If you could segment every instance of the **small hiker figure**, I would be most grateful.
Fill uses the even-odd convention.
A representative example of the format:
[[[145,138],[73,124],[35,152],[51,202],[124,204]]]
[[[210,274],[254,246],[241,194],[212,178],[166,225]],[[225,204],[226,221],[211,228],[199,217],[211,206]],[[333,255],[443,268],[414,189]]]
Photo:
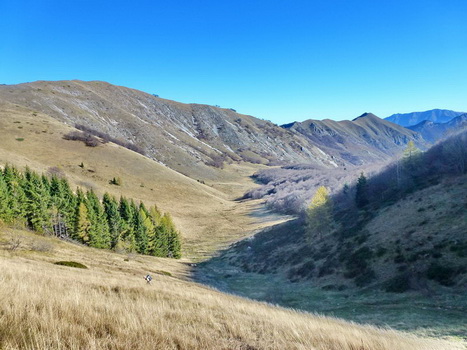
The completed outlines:
[[[144,278],[147,282],[147,284],[151,284],[152,278],[152,276],[148,274],[148,276],[147,274]]]

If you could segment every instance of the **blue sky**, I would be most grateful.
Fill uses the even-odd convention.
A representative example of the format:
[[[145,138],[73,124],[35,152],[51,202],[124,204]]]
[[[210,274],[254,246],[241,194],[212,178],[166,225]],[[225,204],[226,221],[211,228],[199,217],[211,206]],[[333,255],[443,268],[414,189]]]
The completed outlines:
[[[381,117],[396,113],[442,108],[467,112],[467,0],[424,1],[304,0],[171,1],[145,0],[132,1],[64,0],[0,0],[0,83],[11,84],[39,80],[59,80],[66,79],[101,80],[134,88],[186,103],[205,103],[235,109],[239,112],[270,120],[278,124],[311,118],[351,119],[365,112],[372,112]]]

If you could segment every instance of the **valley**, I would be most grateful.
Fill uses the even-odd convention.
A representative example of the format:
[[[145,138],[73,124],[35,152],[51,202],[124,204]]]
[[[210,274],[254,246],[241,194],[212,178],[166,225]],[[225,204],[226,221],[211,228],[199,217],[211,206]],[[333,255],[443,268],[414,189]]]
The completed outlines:
[[[106,193],[118,198],[123,196],[170,213],[183,241],[181,260],[138,255],[134,251],[97,249],[47,235],[33,234],[25,223],[8,224],[0,221],[0,253],[5,289],[0,295],[4,306],[0,326],[0,346],[7,349],[30,348],[108,349],[155,348],[210,349],[453,349],[463,349],[467,341],[465,323],[466,258],[467,206],[465,132],[444,141],[440,132],[428,140],[419,133],[367,113],[351,121],[310,120],[281,126],[219,107],[179,103],[131,89],[100,82],[65,81],[0,86],[0,167],[9,164],[21,170],[27,168],[49,177],[65,178],[73,189],[91,190],[100,198]],[[333,221],[326,232],[314,232],[307,221],[309,201],[320,186],[328,187],[333,203]],[[355,204],[358,176],[368,175],[368,202],[363,208]],[[88,268],[81,270],[53,264],[60,261],[79,262]],[[142,278],[147,272],[156,276],[153,285],[146,286]],[[46,302],[49,285],[58,293]],[[18,274],[34,282],[21,285]],[[93,140],[94,145],[86,145],[85,139]],[[452,130],[465,125],[456,123]]]

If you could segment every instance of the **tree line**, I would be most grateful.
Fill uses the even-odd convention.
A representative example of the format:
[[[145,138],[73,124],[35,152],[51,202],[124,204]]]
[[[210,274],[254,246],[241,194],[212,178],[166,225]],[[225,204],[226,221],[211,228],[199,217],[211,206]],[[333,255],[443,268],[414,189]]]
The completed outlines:
[[[180,235],[168,213],[162,214],[155,205],[148,209],[142,202],[137,205],[134,200],[122,197],[118,200],[106,192],[101,201],[92,190],[83,191],[79,187],[74,194],[67,179],[54,175],[50,177],[36,173],[27,168],[22,172],[14,167],[7,165],[0,172],[0,222],[23,225],[41,234],[52,234],[59,237],[71,239],[95,248],[120,250],[155,256],[181,258],[181,244]]]

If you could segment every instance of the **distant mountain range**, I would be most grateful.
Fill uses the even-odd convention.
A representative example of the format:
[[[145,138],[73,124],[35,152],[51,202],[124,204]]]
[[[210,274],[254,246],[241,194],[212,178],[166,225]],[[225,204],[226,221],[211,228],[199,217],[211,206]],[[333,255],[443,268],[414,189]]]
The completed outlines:
[[[465,113],[466,112],[457,112],[450,110],[436,109],[420,112],[415,112],[399,114],[394,114],[384,119],[386,120],[399,125],[406,127],[413,126],[420,123],[424,121],[430,121],[436,123],[446,123],[456,117]]]
[[[426,141],[433,143],[447,135],[451,131],[458,130],[458,129],[467,127],[467,113],[458,116],[445,123],[437,123],[427,120],[425,120],[415,125],[407,127],[408,128],[421,134]]]

